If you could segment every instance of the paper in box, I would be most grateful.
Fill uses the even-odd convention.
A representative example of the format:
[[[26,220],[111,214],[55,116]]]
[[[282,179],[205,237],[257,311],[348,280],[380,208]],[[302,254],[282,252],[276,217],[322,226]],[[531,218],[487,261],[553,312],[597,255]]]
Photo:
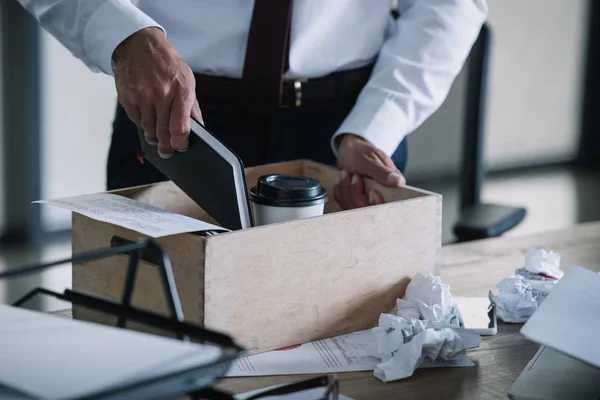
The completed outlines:
[[[441,243],[441,196],[412,187],[394,188],[379,188],[388,203],[342,212],[331,194],[324,216],[228,232],[206,237],[191,233],[178,234],[157,239],[170,257],[186,320],[202,324],[212,329],[228,333],[252,353],[270,350],[374,327],[381,312],[389,312],[394,306],[397,298],[402,297],[410,278],[417,272],[439,274]],[[73,287],[120,301],[127,257],[121,257],[73,266]],[[194,218],[214,222],[200,207],[170,181],[152,185],[117,191],[113,193]],[[135,231],[73,213],[73,252],[77,253],[135,240],[143,236]],[[335,169],[309,161],[297,161],[245,169],[249,189],[262,174],[284,173],[315,178],[332,194],[340,172]],[[167,314],[157,270],[144,260],[138,274],[132,305]],[[75,318],[99,319],[76,308]]]

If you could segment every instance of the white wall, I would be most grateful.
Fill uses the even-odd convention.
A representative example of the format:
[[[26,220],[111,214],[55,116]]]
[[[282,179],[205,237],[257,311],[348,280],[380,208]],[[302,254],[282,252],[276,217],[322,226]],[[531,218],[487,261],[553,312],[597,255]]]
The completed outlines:
[[[53,198],[102,191],[105,187],[105,165],[110,141],[111,125],[116,105],[116,92],[113,79],[105,75],[92,73],[83,63],[74,57],[52,36],[43,31],[41,40],[42,106],[42,135],[43,139],[42,154],[42,198]],[[68,212],[43,205],[43,222],[46,228],[52,230],[70,228],[70,216]]]
[[[515,164],[522,165],[543,161],[558,161],[571,159],[575,156],[578,143],[580,114],[588,21],[588,0],[488,0],[490,7],[489,19],[495,38],[491,71],[488,130],[486,152],[490,167],[503,167]]]
[[[493,37],[491,57],[485,151],[488,168],[493,169],[572,159],[575,155],[578,143],[581,94],[586,41],[588,0],[489,0],[489,22]],[[464,80],[458,78],[446,102],[434,116],[409,137],[409,160],[407,179],[424,179],[457,174],[460,162],[464,91]]]

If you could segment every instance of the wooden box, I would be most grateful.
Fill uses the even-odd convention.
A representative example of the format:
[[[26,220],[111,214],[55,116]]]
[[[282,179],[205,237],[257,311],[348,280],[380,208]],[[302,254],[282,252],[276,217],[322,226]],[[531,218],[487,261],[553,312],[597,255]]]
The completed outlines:
[[[191,234],[181,234],[158,239],[170,257],[181,302],[186,319],[229,334],[252,353],[274,349],[373,327],[380,314],[392,310],[398,297],[402,297],[409,279],[417,272],[439,274],[441,245],[441,196],[411,187],[395,188],[379,188],[387,204],[341,212],[333,197],[333,187],[340,176],[336,169],[307,161],[297,161],[246,169],[246,178],[250,189],[261,174],[284,173],[307,176],[318,179],[331,195],[323,216],[225,233],[206,238]],[[73,287],[120,301],[127,256],[119,257],[73,266]],[[210,221],[210,217],[170,181],[158,184],[117,191],[115,193],[198,219]],[[73,213],[73,253],[108,247],[120,239],[137,240],[142,234]],[[167,314],[156,267],[143,262],[138,274],[133,301],[134,305]],[[75,318],[92,318],[81,310],[75,310]],[[373,181],[367,186],[376,187]]]

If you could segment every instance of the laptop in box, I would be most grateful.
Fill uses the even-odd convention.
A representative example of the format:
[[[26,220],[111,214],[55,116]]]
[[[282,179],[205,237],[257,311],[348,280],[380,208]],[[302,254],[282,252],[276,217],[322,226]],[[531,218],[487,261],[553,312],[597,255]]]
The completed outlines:
[[[529,339],[542,345],[539,350],[510,389],[509,397],[514,400],[548,400],[561,399],[596,400],[600,399],[600,344],[599,340],[600,324],[600,274],[580,267],[572,267],[565,275],[538,309],[523,327],[521,333]]]
[[[169,159],[163,159],[158,155],[156,146],[152,146],[146,142],[143,131],[138,129],[140,141],[145,158],[200,206],[223,227],[232,230],[245,229],[253,225],[246,183],[243,163],[237,155],[201,124],[191,118],[190,127],[189,148],[185,153],[177,152]]]

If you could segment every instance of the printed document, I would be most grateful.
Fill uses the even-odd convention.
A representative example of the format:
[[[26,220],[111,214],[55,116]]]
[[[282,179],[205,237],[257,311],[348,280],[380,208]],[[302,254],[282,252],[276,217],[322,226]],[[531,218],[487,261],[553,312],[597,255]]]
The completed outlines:
[[[129,229],[154,238],[184,233],[212,230],[224,230],[221,227],[168,211],[118,195],[107,193],[96,193],[58,199],[37,201],[34,203],[48,204],[87,216],[96,220],[109,223]]]
[[[354,333],[342,335],[331,338],[310,342],[305,344],[239,358],[228,371],[227,376],[231,377],[303,374],[313,374],[361,371],[373,371],[382,360],[372,355],[376,353],[376,341],[370,329]],[[425,361],[421,364],[420,368],[456,366],[471,366],[475,365],[466,355],[463,359],[449,363],[432,363]]]

